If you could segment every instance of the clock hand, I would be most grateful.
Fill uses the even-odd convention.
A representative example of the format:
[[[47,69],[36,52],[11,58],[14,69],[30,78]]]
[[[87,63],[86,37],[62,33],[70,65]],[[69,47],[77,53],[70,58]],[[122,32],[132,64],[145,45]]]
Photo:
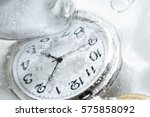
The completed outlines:
[[[58,59],[50,54],[51,53],[45,52],[41,52],[41,55],[45,55],[46,57],[56,59],[54,60]]]
[[[86,47],[87,45],[88,44],[84,45],[83,45],[75,50],[71,51],[66,54],[61,56],[62,57],[56,57],[51,55],[51,54],[47,52],[43,52],[39,53],[49,58],[53,58],[54,60],[52,62],[56,61],[57,62],[52,72],[48,77],[48,79],[46,83],[42,83],[36,86],[35,88],[39,89],[37,91],[38,93],[42,93],[46,90],[47,86],[53,77],[53,76],[57,69],[59,62],[60,64],[63,60],[63,56],[64,57],[76,52],[77,51],[78,51]]]
[[[53,77],[53,75],[55,72],[59,63],[60,62],[57,62],[52,72],[48,77],[48,82],[47,80],[46,86],[49,82],[49,80],[50,82]]]
[[[56,61],[57,62],[53,70],[49,76],[48,75],[48,80],[47,81],[43,87],[44,87],[44,90],[41,92],[44,92],[48,84],[51,80],[53,78],[53,74],[54,74],[57,68],[58,64],[62,62],[63,60],[63,58],[62,57],[58,57],[58,58],[53,56],[49,53],[43,53],[43,52],[40,54],[47,56],[45,57],[56,59],[53,61],[52,62]],[[42,85],[43,85],[43,84],[42,83]]]
[[[84,45],[83,45],[75,50],[71,51],[66,54],[61,56],[61,58],[62,58],[76,52],[77,51],[78,51],[86,47],[87,46],[89,45],[86,44]]]
[[[43,55],[44,55],[49,58],[53,58],[54,60],[51,62],[55,62],[55,61],[59,62],[59,63],[63,61],[63,57],[64,57],[76,52],[77,51],[78,51],[86,47],[87,46],[89,45],[87,44],[85,44],[81,46],[75,50],[71,51],[66,54],[59,57],[55,57],[53,56],[48,52],[44,52],[44,51],[40,53]]]
[[[51,62],[57,61],[59,63],[63,61],[63,58],[61,57],[55,57],[50,54],[51,53],[45,52],[41,52],[42,55],[44,55],[49,58],[53,58],[55,60]]]
[[[52,62],[56,61],[57,62],[51,74],[50,76],[49,74],[48,80],[46,84],[47,85],[49,81],[53,78],[53,75],[57,68],[58,64],[62,62],[63,60],[63,58],[62,57],[58,57],[58,58],[53,56],[49,53],[40,53],[43,54],[47,57],[50,58],[50,57],[56,60],[52,61]]]
[[[63,60],[61,58],[57,58],[57,62],[52,72],[48,77],[48,79],[46,83],[42,83],[35,86],[35,88],[36,88],[38,93],[43,93],[46,89],[48,84],[51,80],[53,77],[53,75],[55,72],[59,63],[61,63],[59,62]]]

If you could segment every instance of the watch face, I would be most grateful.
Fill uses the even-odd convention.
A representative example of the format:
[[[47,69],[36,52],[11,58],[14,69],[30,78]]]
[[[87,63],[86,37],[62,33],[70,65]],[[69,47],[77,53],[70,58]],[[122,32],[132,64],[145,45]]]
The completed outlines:
[[[101,30],[97,29],[97,27],[91,27],[89,24],[81,23],[79,24],[72,25],[70,29],[59,34],[48,37],[39,38],[28,42],[19,48],[19,50],[15,56],[13,64],[12,69],[14,80],[17,85],[21,90],[24,93],[30,97],[36,99],[68,99],[74,97],[78,95],[87,89],[95,82],[99,79],[101,72],[103,65],[104,67],[105,55],[105,45],[104,41],[106,37],[105,33]]]
[[[99,91],[106,86],[111,78],[111,76],[115,76],[116,70],[118,70],[114,61],[118,61],[117,54],[114,55],[115,52],[112,50],[118,49],[117,44],[116,44],[114,49],[112,43],[113,41],[111,36],[106,32],[104,27],[97,24],[93,21],[88,19],[79,17],[80,18],[74,18],[71,25],[69,29],[54,35],[49,36],[30,40],[31,41],[21,42],[16,49],[12,62],[11,72],[13,79],[13,81],[17,89],[16,94],[19,95],[21,94],[30,99],[72,99],[78,96],[91,89],[99,84],[97,89],[94,90]],[[111,70],[111,64],[115,69]],[[113,61],[111,60],[113,57]]]

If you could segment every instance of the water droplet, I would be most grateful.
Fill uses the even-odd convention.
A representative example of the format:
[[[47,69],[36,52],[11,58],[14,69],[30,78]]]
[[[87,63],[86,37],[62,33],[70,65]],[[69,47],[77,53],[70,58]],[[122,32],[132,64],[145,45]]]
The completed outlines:
[[[123,12],[129,9],[132,4],[133,4],[135,0],[111,0],[110,4],[112,9],[118,12]]]

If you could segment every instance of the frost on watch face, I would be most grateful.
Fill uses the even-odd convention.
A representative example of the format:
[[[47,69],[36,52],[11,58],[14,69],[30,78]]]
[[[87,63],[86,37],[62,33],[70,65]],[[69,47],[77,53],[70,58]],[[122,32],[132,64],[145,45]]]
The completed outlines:
[[[16,54],[14,58],[12,69],[14,80],[19,89],[25,94],[31,98],[36,99],[69,99],[74,97],[80,94],[89,88],[100,78],[102,70],[104,66],[106,46],[105,48],[105,40],[106,36],[105,32],[100,30],[94,25],[83,23],[77,23],[79,24],[74,23],[69,30],[62,32],[58,34],[29,41],[22,45]]]

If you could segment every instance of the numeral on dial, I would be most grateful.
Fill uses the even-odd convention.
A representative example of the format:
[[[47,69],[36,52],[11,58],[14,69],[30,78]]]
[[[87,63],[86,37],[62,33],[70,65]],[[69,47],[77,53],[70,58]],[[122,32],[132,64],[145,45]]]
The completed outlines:
[[[81,78],[80,76],[79,78],[74,80],[75,81],[72,81],[69,83],[71,90],[75,90],[79,88],[80,86],[84,84],[84,82]]]
[[[49,41],[49,38],[44,38],[40,40],[40,42],[44,42],[45,43]]]
[[[21,63],[22,69],[25,70],[29,67],[29,64],[30,60],[28,60],[26,61]]]
[[[90,71],[88,69],[86,69],[86,72],[89,77],[91,74],[94,74],[96,71],[93,66],[91,66]],[[91,71],[91,72],[90,72]]]
[[[26,52],[30,54],[32,54],[36,53],[35,45],[33,45],[29,47],[28,48]]]
[[[38,84],[34,87],[37,89],[37,93],[43,93],[45,91],[46,87],[44,84],[45,83],[40,83],[42,84]]]
[[[92,61],[96,61],[100,56],[101,58],[101,55],[98,49],[97,51],[95,51],[91,52],[89,57]]]
[[[60,93],[60,91],[58,87],[56,87],[56,90],[59,95]]]
[[[96,44],[98,40],[97,37],[92,37],[88,40],[88,44],[91,46],[92,46]]]
[[[29,74],[27,74],[23,77],[23,81],[27,84],[33,83],[31,82],[34,80],[31,79],[32,75],[30,72]]]
[[[74,33],[78,39],[82,37],[85,32],[85,31],[83,27],[78,27],[80,28],[76,29]]]

